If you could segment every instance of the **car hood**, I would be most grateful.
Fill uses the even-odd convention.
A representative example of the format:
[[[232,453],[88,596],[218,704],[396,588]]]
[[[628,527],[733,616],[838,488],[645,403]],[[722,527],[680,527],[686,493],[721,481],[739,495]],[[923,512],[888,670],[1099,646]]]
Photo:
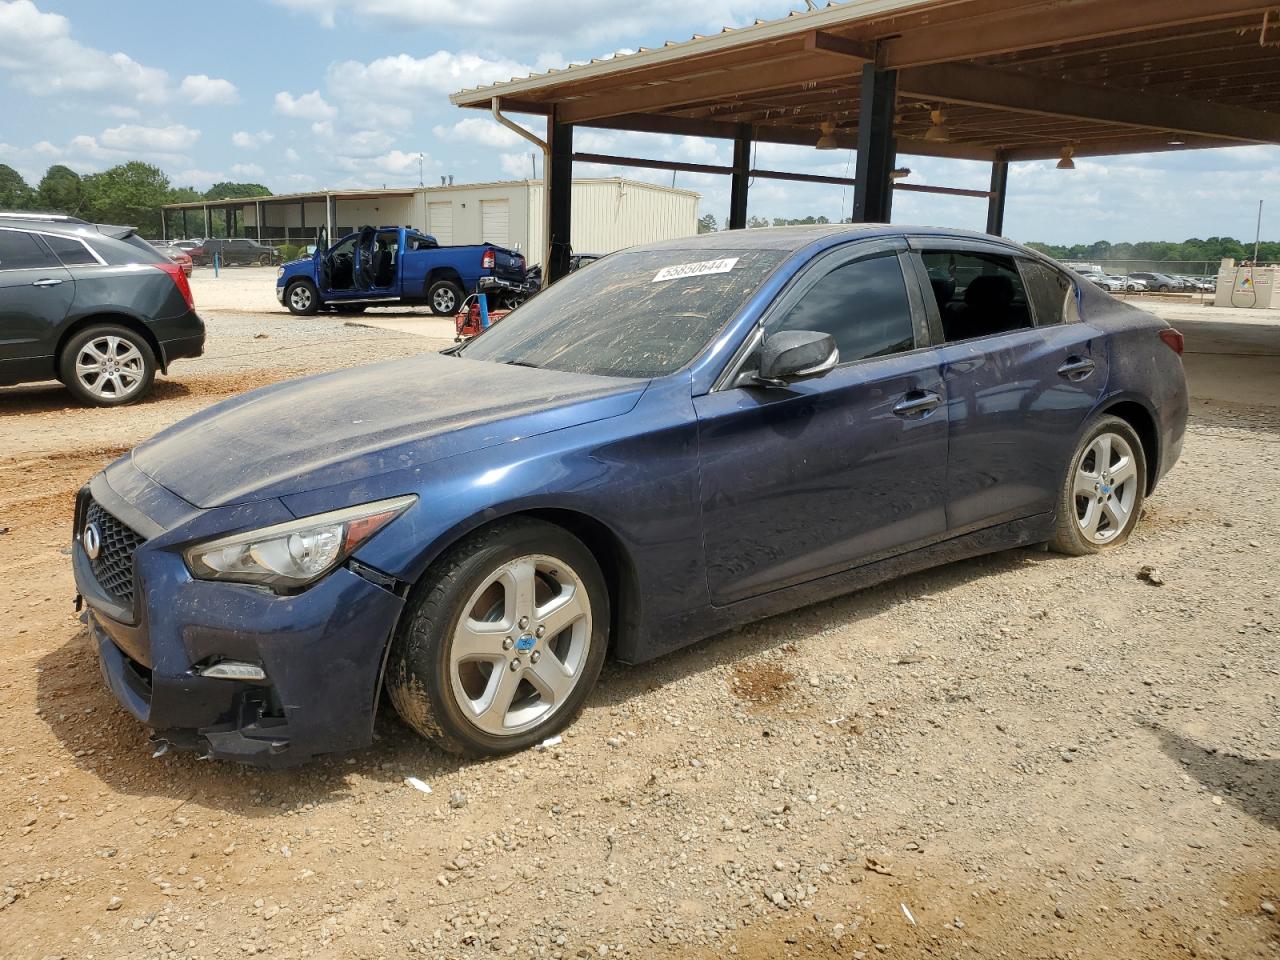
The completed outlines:
[[[571,374],[429,354],[277,384],[225,401],[165,430],[132,451],[133,464],[159,484],[197,507],[209,508],[290,495],[404,469],[489,446],[627,413],[636,404],[648,381]]]

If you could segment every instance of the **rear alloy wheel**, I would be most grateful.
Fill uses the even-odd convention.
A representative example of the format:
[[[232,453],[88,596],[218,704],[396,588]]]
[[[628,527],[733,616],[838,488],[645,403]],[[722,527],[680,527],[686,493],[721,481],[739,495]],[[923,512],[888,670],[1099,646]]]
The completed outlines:
[[[285,301],[290,312],[296,315],[312,315],[316,313],[319,307],[319,300],[316,289],[310,281],[302,280],[294,283],[286,290]]]
[[[1090,554],[1118,546],[1127,541],[1140,516],[1146,489],[1147,467],[1141,441],[1128,423],[1116,417],[1105,416],[1098,419],[1085,434],[1073,458],[1059,501],[1056,533],[1051,545],[1057,551],[1074,555]]]
[[[562,729],[579,713],[598,675],[605,654],[609,608],[607,591],[598,565],[588,548],[562,528],[538,520],[523,519],[498,524],[458,545],[427,574],[395,639],[386,672],[391,701],[408,724],[449,751],[470,756],[493,755],[526,748]]]
[[[452,281],[442,280],[432,284],[428,291],[428,302],[434,314],[441,316],[453,316],[457,314],[463,298],[463,292],[460,286]]]

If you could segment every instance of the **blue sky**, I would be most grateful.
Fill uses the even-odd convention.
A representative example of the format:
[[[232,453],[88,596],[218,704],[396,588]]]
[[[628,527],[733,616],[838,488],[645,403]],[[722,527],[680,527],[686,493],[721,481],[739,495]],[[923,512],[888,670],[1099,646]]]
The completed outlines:
[[[261,181],[277,192],[339,187],[417,184],[419,152],[428,184],[450,173],[461,183],[529,176],[529,146],[476,112],[451,107],[449,92],[638,46],[652,46],[804,7],[801,0],[647,0],[553,0],[225,0],[216,6],[138,0],[0,0],[0,157],[34,182],[52,162],[87,173],[135,157],[160,165],[175,184],[203,188],[218,180]],[[1015,164],[1005,231],[1017,239],[1056,242],[1172,240],[1219,235],[1251,237],[1259,198],[1280,218],[1280,147],[1245,148],[1078,161],[1076,172],[1056,171],[1053,162]],[[719,141],[583,130],[578,135],[579,150],[726,164],[731,150]],[[846,216],[852,198],[842,188],[763,181],[753,185],[750,213],[761,217]],[[982,229],[986,207],[981,200],[898,193],[894,220]],[[760,167],[842,175],[853,167],[851,154],[761,145],[756,160]],[[914,182],[986,189],[987,165],[903,157]],[[728,207],[727,179],[680,173],[676,183],[704,194],[703,209],[722,219]],[[578,165],[577,176],[625,175],[669,184],[671,174]]]

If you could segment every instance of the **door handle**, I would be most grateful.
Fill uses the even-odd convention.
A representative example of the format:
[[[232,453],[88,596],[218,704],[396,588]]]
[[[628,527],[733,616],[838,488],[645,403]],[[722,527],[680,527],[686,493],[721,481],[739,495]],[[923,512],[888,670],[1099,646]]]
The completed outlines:
[[[45,278],[33,282],[31,285],[35,287],[50,287],[58,285],[64,282],[62,279]]]
[[[1096,365],[1091,359],[1073,355],[1067,358],[1066,362],[1058,368],[1057,372],[1061,377],[1073,381],[1082,381],[1092,374]]]
[[[909,391],[893,408],[893,414],[906,419],[919,419],[930,413],[940,405],[941,399],[938,394],[926,391]]]

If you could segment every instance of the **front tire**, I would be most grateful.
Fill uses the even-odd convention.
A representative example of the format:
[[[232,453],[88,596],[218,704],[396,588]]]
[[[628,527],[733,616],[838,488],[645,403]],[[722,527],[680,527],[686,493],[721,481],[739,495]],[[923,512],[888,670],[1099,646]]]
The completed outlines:
[[[290,312],[294,314],[307,316],[316,314],[320,306],[318,292],[314,284],[306,279],[292,283],[287,289],[285,296],[285,302]]]
[[[1055,535],[1049,546],[1056,551],[1070,555],[1094,554],[1121,546],[1128,540],[1139,518],[1145,498],[1148,468],[1140,438],[1127,422],[1117,417],[1104,415],[1094,420],[1086,430],[1072,457],[1058,500]]]
[[[463,298],[463,289],[456,283],[449,280],[440,280],[430,285],[427,295],[428,303],[436,316],[456,316]]]
[[[471,757],[491,756],[528,748],[567,726],[581,710],[603,664],[608,639],[609,599],[603,576],[591,551],[563,528],[538,520],[524,518],[496,523],[461,542],[435,563],[414,591],[391,648],[386,681],[390,699],[406,723],[450,752]]]
[[[59,374],[71,393],[84,402],[98,406],[118,406],[136,402],[147,393],[153,381],[156,370],[155,356],[145,337],[130,329],[112,323],[87,328],[71,338],[62,350],[59,360]]]

